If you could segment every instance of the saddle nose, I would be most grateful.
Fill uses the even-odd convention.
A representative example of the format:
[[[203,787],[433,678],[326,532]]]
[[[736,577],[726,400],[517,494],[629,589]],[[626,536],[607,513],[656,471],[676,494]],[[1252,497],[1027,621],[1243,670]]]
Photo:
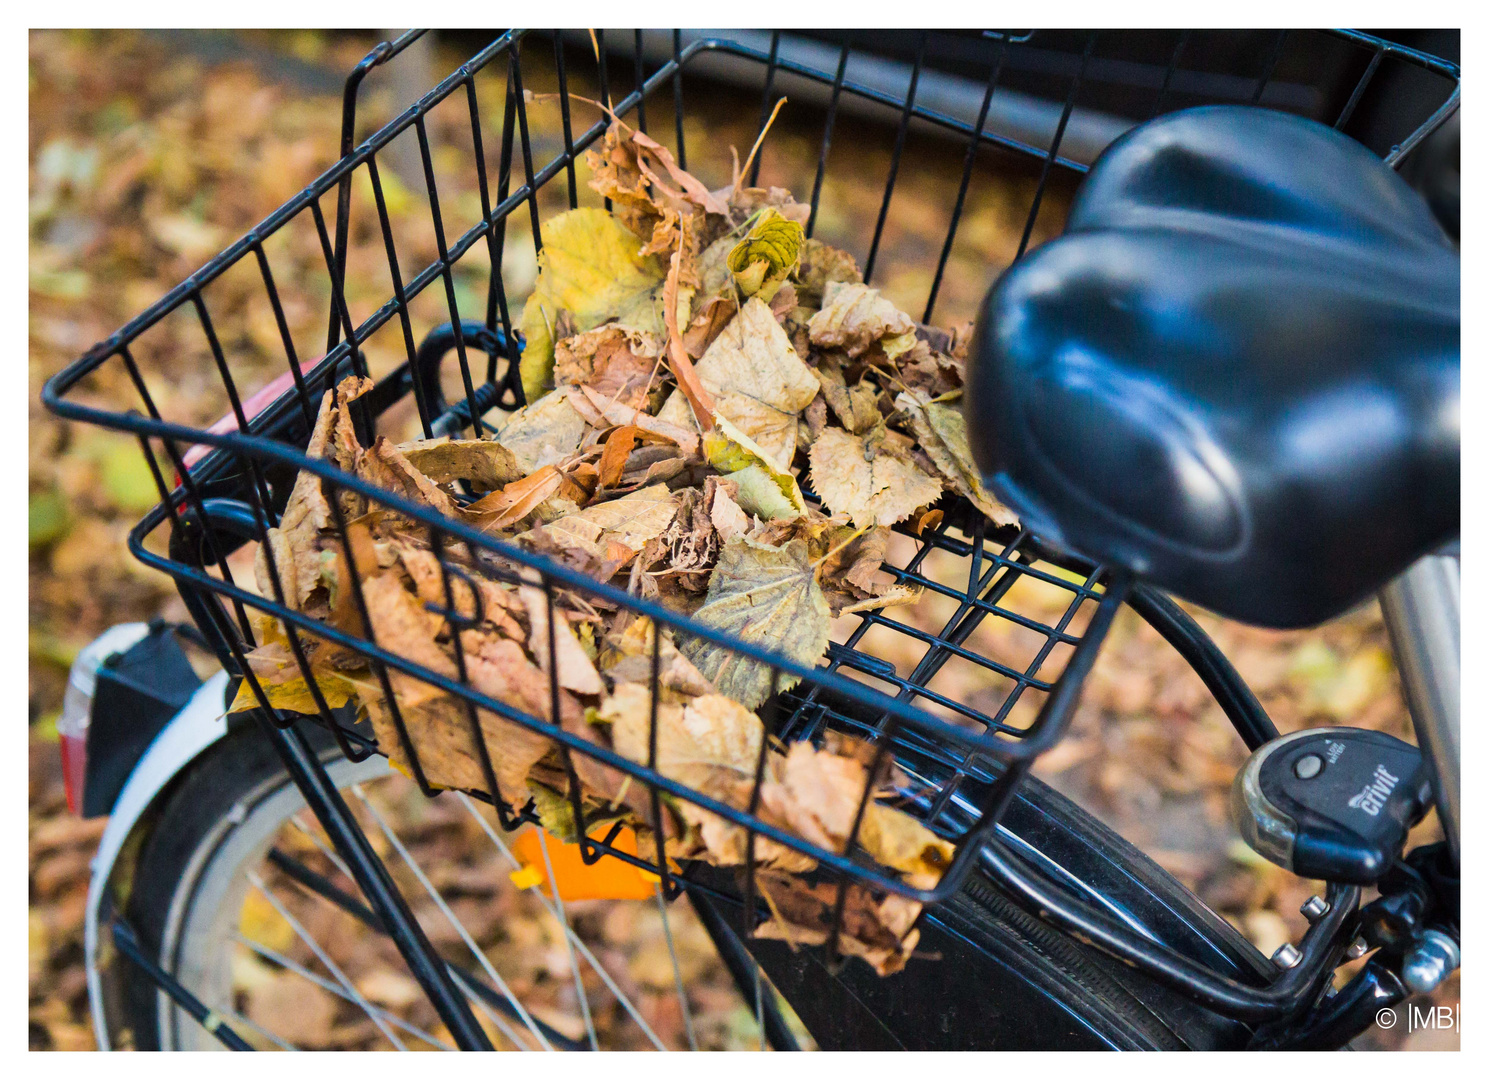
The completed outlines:
[[[1363,599],[1420,556],[1456,536],[1459,526],[1459,259],[1422,199],[1364,146],[1311,121],[1255,108],[1209,107],[1172,114],[1131,131],[1101,155],[1076,198],[1066,233],[1009,268],[990,291],[979,320],[965,402],[974,453],[987,484],[1037,532],[1093,559],[1130,568],[1169,591],[1231,617],[1278,628],[1317,624]]]

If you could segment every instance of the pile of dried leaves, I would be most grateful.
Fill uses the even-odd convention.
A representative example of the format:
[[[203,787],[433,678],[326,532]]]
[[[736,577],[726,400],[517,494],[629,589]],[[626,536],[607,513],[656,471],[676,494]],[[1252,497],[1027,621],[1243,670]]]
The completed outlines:
[[[655,141],[617,121],[589,160],[594,186],[615,210],[575,209],[546,222],[537,285],[522,314],[525,405],[490,438],[359,444],[352,413],[371,381],[351,377],[325,396],[307,452],[382,488],[808,666],[826,651],[832,617],[915,600],[882,566],[892,525],[933,523],[943,491],[963,495],[998,523],[1013,519],[980,485],[958,406],[968,334],[921,327],[864,282],[850,254],[803,236],[808,209],[781,188],[708,190]],[[838,734],[821,744],[772,745],[756,712],[772,690],[772,668],[702,639],[659,631],[649,617],[562,589],[553,601],[512,561],[505,585],[462,543],[433,552],[425,529],[397,512],[343,489],[333,510],[318,476],[302,473],[256,567],[260,589],[348,634],[370,637],[406,659],[639,763],[648,761],[655,714],[657,770],[696,791],[746,811],[759,769],[758,816],[827,850],[844,851],[866,786],[875,788],[857,835],[863,851],[919,888],[935,884],[954,848],[885,801],[897,788],[893,767],[871,778],[872,748]],[[411,768],[385,689],[361,655],[322,639],[308,645],[315,688],[307,684],[281,627],[270,620],[250,661],[274,708],[313,712],[354,702],[396,764]],[[747,862],[746,830],[686,801],[668,798],[657,821],[648,794],[617,770],[576,754],[587,829],[625,819],[643,845],[662,839],[668,857],[737,867]],[[463,702],[429,683],[397,671],[388,680],[424,778],[439,786],[485,791],[485,767]],[[500,797],[518,807],[532,799],[549,830],[569,840],[576,835],[567,771],[551,738],[482,709],[479,722]],[[834,890],[802,881],[816,860],[762,837],[755,848],[759,887],[773,914],[761,933],[808,945],[825,941]],[[916,944],[919,904],[855,887],[849,893],[843,947],[886,974],[901,968]],[[659,702],[651,702],[652,649],[660,651]],[[361,579],[369,627],[353,594],[349,563]],[[803,497],[803,474],[825,509]],[[477,573],[450,575],[440,557]],[[246,685],[235,707],[258,707]],[[453,606],[461,626],[430,610]],[[349,521],[345,546],[334,521]]]

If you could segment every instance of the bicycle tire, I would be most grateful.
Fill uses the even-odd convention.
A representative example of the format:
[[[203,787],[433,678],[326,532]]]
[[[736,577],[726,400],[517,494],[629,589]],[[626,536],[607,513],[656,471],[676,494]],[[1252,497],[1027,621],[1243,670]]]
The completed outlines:
[[[916,959],[899,975],[881,979],[857,960],[831,972],[821,949],[794,951],[783,942],[751,940],[747,946],[823,1049],[1140,1049],[1227,1048],[1243,1045],[1250,1032],[1187,1001],[1037,921],[974,875],[961,893],[923,916],[921,952],[940,952],[941,960]],[[127,890],[126,917],[160,967],[190,983],[189,958],[181,956],[182,928],[203,915],[190,909],[203,898],[223,896],[223,889],[205,878],[217,865],[236,874],[241,862],[220,863],[238,824],[252,820],[252,807],[285,792],[297,797],[272,748],[253,726],[242,727],[209,749],[189,767],[165,798],[142,845]],[[1138,878],[1175,910],[1195,908],[1195,897],[1080,809],[1037,781],[1027,781],[1020,798],[1022,809],[1061,834],[1059,843],[1088,847],[1096,863],[1106,859],[1113,874]],[[109,1030],[130,1029],[136,1049],[210,1046],[211,1038],[184,1027],[190,1019],[167,1004],[148,977],[125,961],[116,962]],[[339,787],[350,783],[351,772],[379,768],[369,763],[352,770],[323,732],[315,742]],[[1224,953],[1237,951],[1215,920],[1213,946]],[[738,925],[737,908],[725,916]],[[726,873],[701,867],[705,875]]]

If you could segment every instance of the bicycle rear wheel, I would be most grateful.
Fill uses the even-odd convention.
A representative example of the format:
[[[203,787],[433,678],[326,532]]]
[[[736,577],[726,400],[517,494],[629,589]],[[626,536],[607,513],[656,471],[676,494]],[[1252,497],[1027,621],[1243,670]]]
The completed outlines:
[[[313,1016],[328,1026],[310,1042],[435,1049],[449,1044],[431,1005],[415,994],[390,943],[357,919],[356,887],[312,841],[301,796],[256,728],[245,726],[206,752],[181,779],[162,807],[133,871],[125,913],[152,957],[243,1037],[264,1049],[297,1047]],[[1044,927],[974,875],[963,892],[922,919],[922,951],[901,974],[883,980],[857,961],[831,971],[819,950],[794,951],[787,943],[751,940],[748,948],[819,1047],[835,1049],[1219,1048],[1243,1045],[1248,1032],[1162,990],[1126,968]],[[487,957],[483,963],[449,931],[473,910],[474,867],[422,867],[433,893],[396,868],[411,845],[408,824],[381,836],[390,867],[445,958],[455,965],[494,1044],[508,1048],[586,1049],[596,1047],[680,1048],[730,1045],[727,1031],[702,1016],[734,990],[735,1045],[762,1045],[759,1035],[736,1030],[757,1008],[751,983],[736,989],[721,964],[684,959],[682,968],[635,978],[584,928],[593,913],[568,908],[545,911],[549,965],[537,978],[473,924]],[[1037,782],[1028,782],[1010,820],[1040,827],[1055,857],[1081,849],[1080,863],[1096,874],[1145,883],[1157,905],[1192,912],[1196,903],[1180,886],[1078,808]],[[168,1000],[141,971],[121,960],[111,973],[108,1027],[116,1043],[127,1028],[137,1048],[204,1049],[220,1046],[213,1036]],[[321,760],[361,817],[407,783],[378,758],[354,765],[325,745]],[[502,878],[514,865],[489,843],[484,870],[494,890],[478,902],[506,911],[543,905],[531,890],[520,896]],[[294,1012],[252,1009],[248,983],[268,978],[299,1006]],[[1216,920],[1205,928],[1212,949],[1244,959],[1244,946]],[[738,924],[738,906],[698,893],[705,915],[722,915],[725,936]],[[668,939],[703,933],[677,904],[663,919]],[[729,876],[700,866],[694,882],[729,892]],[[430,805],[458,818],[469,813],[449,793]],[[688,1020],[677,1030],[674,1002]],[[571,965],[581,971],[582,998]]]

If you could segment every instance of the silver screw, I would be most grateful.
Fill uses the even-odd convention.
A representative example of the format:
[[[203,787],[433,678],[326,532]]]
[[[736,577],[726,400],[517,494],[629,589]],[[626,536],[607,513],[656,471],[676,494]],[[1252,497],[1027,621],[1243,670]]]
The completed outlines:
[[[1436,930],[1427,930],[1408,953],[1403,964],[1402,977],[1409,989],[1416,993],[1428,993],[1437,988],[1460,963],[1461,956],[1458,944],[1448,935]]]
[[[1289,969],[1297,965],[1301,959],[1301,952],[1292,943],[1284,943],[1273,953],[1272,960],[1277,967],[1284,969]]]
[[[1300,912],[1306,917],[1310,924],[1316,922],[1329,912],[1331,905],[1321,897],[1314,894],[1300,907]]]
[[[1350,944],[1345,953],[1346,960],[1355,960],[1365,955],[1368,950],[1368,945],[1362,937],[1358,937]]]

